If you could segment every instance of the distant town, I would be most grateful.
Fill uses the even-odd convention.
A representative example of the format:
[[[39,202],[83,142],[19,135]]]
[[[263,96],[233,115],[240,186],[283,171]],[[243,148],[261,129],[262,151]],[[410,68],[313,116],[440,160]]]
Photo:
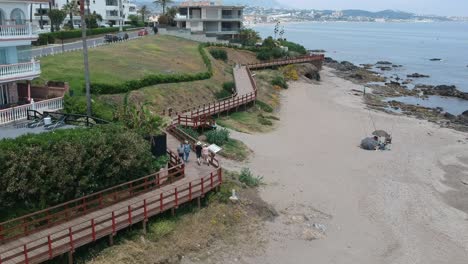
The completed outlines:
[[[390,10],[386,10],[378,12],[372,12],[361,10],[315,10],[305,9],[301,10],[295,9],[284,9],[257,7],[246,7],[244,11],[244,24],[245,26],[262,23],[275,23],[276,21],[287,22],[306,22],[310,21],[325,22],[333,21],[348,22],[434,22],[457,21],[468,21],[468,17],[453,17],[430,15],[419,15],[405,12]]]

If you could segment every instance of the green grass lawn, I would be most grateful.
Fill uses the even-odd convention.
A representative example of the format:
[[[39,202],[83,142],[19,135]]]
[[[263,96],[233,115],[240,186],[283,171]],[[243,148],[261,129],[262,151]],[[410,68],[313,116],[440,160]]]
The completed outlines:
[[[95,48],[89,50],[89,59],[91,78],[91,82],[95,82],[113,84],[117,84],[129,80],[137,79],[149,74],[158,73],[191,73],[204,72],[206,68],[198,51],[198,43],[183,39],[170,36],[155,36],[151,35],[136,40]],[[41,59],[41,68],[42,72],[41,77],[35,80],[35,84],[42,84],[50,80],[69,82],[72,90],[79,95],[83,93],[84,82],[83,65],[83,57],[81,51],[76,51],[53,56],[48,56]]]
[[[241,141],[233,139],[229,139],[227,143],[226,143],[222,146],[223,150],[221,151],[220,155],[226,158],[238,161],[243,161],[247,160],[251,152],[251,150]]]

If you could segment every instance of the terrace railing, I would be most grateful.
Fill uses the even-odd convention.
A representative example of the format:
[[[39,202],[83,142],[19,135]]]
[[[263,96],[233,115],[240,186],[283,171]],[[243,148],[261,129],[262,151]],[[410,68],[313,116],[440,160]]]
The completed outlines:
[[[55,111],[59,110],[63,108],[63,97],[56,98],[40,101],[30,104],[21,105],[19,106],[0,110],[0,125],[3,125],[22,120],[27,119],[29,110],[35,110],[39,112],[50,111]]]
[[[14,81],[16,80],[36,77],[40,75],[41,71],[40,65],[40,61],[34,61],[29,62],[12,64],[0,65],[0,81]]]
[[[14,25],[0,25],[0,39],[16,39],[29,38],[33,38],[37,37],[37,35],[34,30],[31,24],[29,23],[24,23],[26,24]]]

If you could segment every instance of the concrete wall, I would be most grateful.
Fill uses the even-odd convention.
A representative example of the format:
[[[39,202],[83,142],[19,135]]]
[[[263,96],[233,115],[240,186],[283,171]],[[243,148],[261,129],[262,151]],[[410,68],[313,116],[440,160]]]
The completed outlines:
[[[220,22],[204,22],[205,24],[205,31],[208,32],[217,31],[215,32],[219,31],[219,26]]]
[[[198,22],[190,21],[192,22],[187,22],[187,24],[186,28],[191,29],[192,32],[202,32],[203,30],[203,22],[200,22],[196,21]]]
[[[206,17],[203,18],[206,19],[219,19],[220,17],[220,15],[221,9],[217,8],[204,8],[206,11]]]

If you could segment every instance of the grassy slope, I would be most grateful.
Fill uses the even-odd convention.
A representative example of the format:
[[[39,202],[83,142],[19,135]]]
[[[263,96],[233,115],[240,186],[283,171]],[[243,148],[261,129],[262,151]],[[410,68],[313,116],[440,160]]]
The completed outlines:
[[[194,42],[169,36],[156,36],[151,35],[137,40],[90,49],[89,55],[91,78],[91,82],[112,83],[119,83],[128,80],[136,79],[152,73],[201,72],[206,68],[197,49],[198,45]],[[76,94],[81,94],[84,86],[83,65],[82,51],[77,51],[54,56],[45,57],[41,59],[41,63],[42,73],[40,78],[35,81],[37,83],[43,83],[50,80],[68,81]]]
[[[220,125],[240,132],[249,133],[268,132],[274,129],[275,121],[279,120],[274,113],[269,113],[262,110],[258,105],[247,110],[248,111],[234,113],[228,116],[219,118],[217,121]],[[271,84],[271,80],[276,76],[281,73],[277,70],[262,70],[260,71],[255,71],[255,79],[257,83],[258,91],[258,99],[275,109],[279,108],[280,104],[280,93],[283,88],[274,87]]]

